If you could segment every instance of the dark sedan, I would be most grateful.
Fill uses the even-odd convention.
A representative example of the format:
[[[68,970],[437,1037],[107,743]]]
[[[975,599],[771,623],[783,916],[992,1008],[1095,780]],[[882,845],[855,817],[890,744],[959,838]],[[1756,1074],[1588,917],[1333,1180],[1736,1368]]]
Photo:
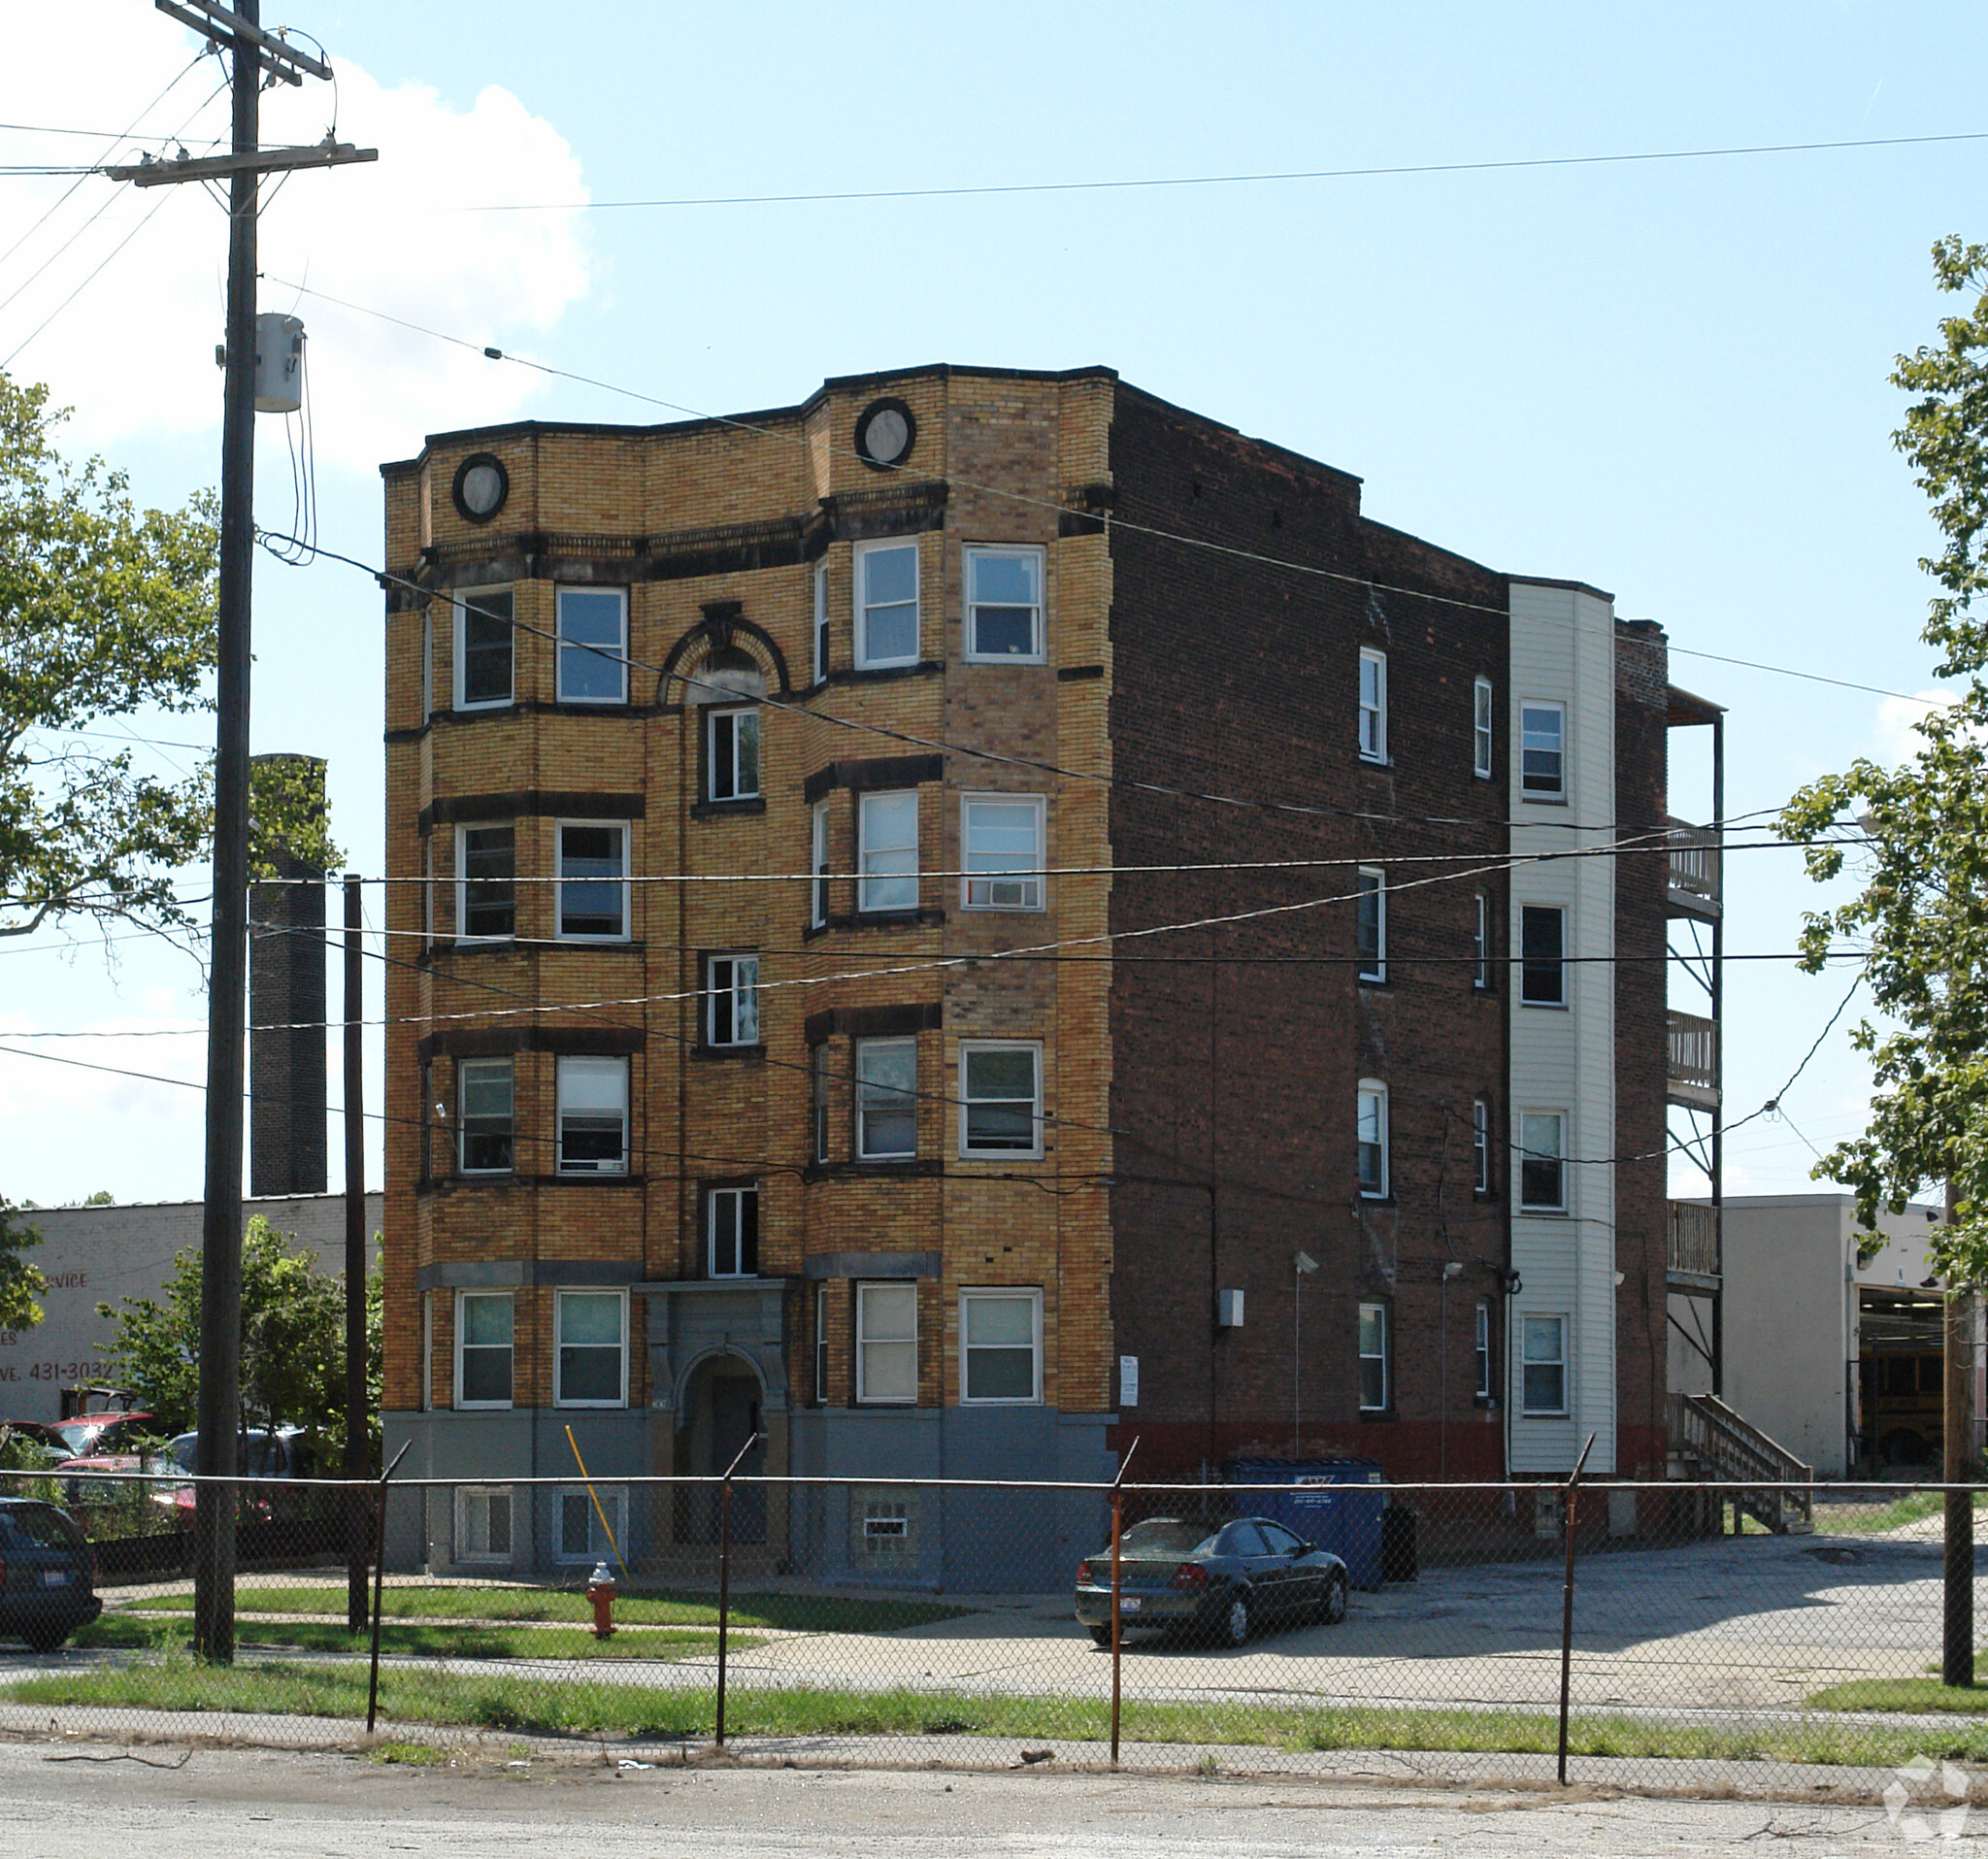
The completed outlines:
[[[57,1507],[25,1498],[0,1497],[0,1636],[21,1638],[37,1652],[52,1651],[76,1630],[98,1617],[102,1604],[94,1591],[92,1555],[79,1526]]]
[[[1204,1642],[1240,1645],[1273,1617],[1293,1623],[1337,1624],[1345,1617],[1348,1592],[1347,1569],[1340,1557],[1306,1542],[1273,1519],[1249,1517],[1221,1522],[1176,1518],[1149,1518],[1125,1531],[1120,1544],[1120,1616],[1124,1627],[1170,1631]],[[1111,1643],[1111,1556],[1109,1549],[1078,1564],[1075,1613],[1100,1646]]]

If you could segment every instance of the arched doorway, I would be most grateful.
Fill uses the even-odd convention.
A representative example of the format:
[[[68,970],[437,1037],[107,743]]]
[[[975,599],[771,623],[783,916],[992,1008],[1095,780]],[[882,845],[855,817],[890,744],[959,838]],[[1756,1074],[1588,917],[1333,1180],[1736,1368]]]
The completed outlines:
[[[744,1356],[728,1351],[708,1356],[691,1369],[679,1402],[676,1466],[680,1474],[700,1479],[723,1475],[748,1440],[765,1432],[764,1387],[756,1368]],[[707,1483],[679,1487],[676,1537],[679,1543],[712,1544],[718,1541],[719,1502],[717,1488]],[[762,1544],[767,1534],[766,1486],[758,1483],[734,1485],[730,1533],[735,1544]],[[740,1477],[763,1477],[766,1461],[764,1437],[759,1438],[740,1465]]]

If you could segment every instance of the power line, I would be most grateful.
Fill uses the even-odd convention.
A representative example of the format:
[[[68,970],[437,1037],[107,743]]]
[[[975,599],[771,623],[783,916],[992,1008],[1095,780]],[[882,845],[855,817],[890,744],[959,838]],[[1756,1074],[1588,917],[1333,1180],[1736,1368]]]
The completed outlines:
[[[1561,156],[1387,165],[1351,168],[1088,181],[996,183],[932,187],[793,192],[767,194],[484,205],[445,210],[465,213],[622,211],[933,199],[1207,187],[1640,164],[1972,142],[1988,139],[1988,131],[1944,134]]]

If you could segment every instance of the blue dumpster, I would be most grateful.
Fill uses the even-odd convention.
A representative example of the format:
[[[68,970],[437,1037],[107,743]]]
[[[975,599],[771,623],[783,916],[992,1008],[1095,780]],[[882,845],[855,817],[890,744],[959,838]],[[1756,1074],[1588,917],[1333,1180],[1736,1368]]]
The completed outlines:
[[[1371,1459],[1337,1458],[1310,1460],[1240,1459],[1223,1467],[1226,1483],[1265,1488],[1260,1497],[1253,1492],[1246,1508],[1255,1513],[1275,1519],[1316,1545],[1339,1555],[1346,1563],[1350,1584],[1366,1590],[1382,1586],[1382,1467]]]

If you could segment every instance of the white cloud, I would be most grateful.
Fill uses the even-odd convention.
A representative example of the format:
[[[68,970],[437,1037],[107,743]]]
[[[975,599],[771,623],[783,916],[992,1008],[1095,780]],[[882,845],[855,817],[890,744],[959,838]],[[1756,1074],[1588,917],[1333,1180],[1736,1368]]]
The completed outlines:
[[[385,87],[360,67],[335,58],[338,139],[380,149],[380,161],[265,183],[259,229],[262,310],[292,311],[306,320],[318,456],[364,468],[414,449],[425,431],[514,417],[541,384],[532,374],[281,286],[280,278],[480,345],[507,347],[542,338],[589,287],[589,264],[576,214],[487,215],[454,210],[503,202],[586,198],[579,161],[559,131],[502,87],[486,87],[466,110],[417,83]],[[95,448],[128,434],[186,434],[218,427],[220,377],[211,358],[222,332],[226,218],[199,184],[141,189],[87,176],[65,202],[70,178],[10,180],[0,193],[0,359],[20,349],[11,374],[49,382],[57,401],[76,408],[75,439]],[[135,119],[190,54],[193,39],[141,0],[103,0],[92,22],[90,57],[78,58],[64,9],[10,9],[0,116],[21,122],[113,128]],[[228,128],[220,62],[205,58],[144,120],[145,128],[182,135],[194,153]],[[332,120],[333,86],[313,81],[264,93],[264,143],[315,143]],[[99,160],[105,143],[0,130],[0,163]],[[257,444],[281,444],[272,415],[263,418]]]
[[[187,1029],[171,1037],[156,1037],[162,1023],[143,1018],[99,1019],[82,1030],[96,1037],[56,1040],[19,1037],[37,1031],[27,1015],[0,1015],[0,1039],[38,1058],[0,1051],[0,1120],[29,1143],[29,1132],[63,1125],[110,1129],[130,1120],[200,1127],[201,1094],[184,1086],[203,1082],[206,1057],[204,1028],[182,1021],[165,1023]],[[185,1084],[155,1080],[184,1079]]]
[[[1925,745],[1919,726],[1934,710],[1949,707],[1955,700],[1953,693],[1936,687],[1921,691],[1912,698],[1887,697],[1877,709],[1874,758],[1886,765],[1896,765],[1913,758]]]

